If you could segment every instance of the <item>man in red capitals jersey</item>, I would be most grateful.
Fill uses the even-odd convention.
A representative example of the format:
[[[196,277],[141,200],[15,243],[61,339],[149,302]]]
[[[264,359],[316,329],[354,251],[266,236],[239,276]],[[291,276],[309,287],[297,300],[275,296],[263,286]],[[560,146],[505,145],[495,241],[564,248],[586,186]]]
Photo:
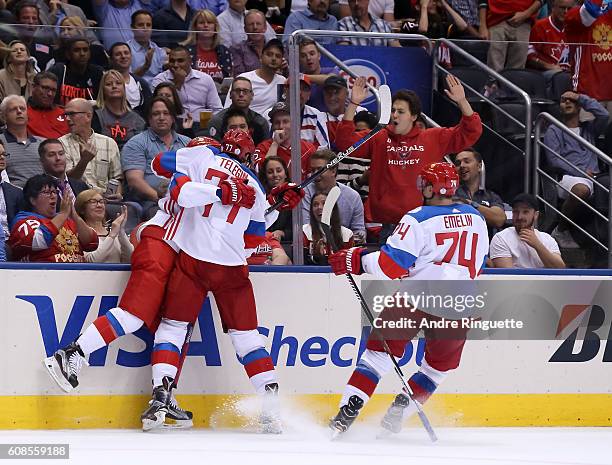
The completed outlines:
[[[58,182],[56,178],[44,174],[34,176],[26,182],[23,193],[25,204],[25,210],[19,212],[15,217],[8,243],[12,251],[13,260],[32,262],[54,262],[58,263],[77,262],[84,262],[84,256],[83,252],[96,250],[98,246],[98,236],[94,229],[90,228],[76,212],[74,208],[72,195],[63,195],[60,210],[56,215],[56,209],[58,198]]]
[[[475,144],[482,132],[482,126],[479,115],[474,112],[466,99],[463,87],[454,76],[448,75],[447,80],[449,89],[445,91],[447,96],[457,104],[462,113],[460,124],[451,128],[440,128],[420,129],[414,124],[421,111],[421,105],[418,97],[413,91],[401,90],[394,95],[390,124],[350,156],[371,159],[369,183],[370,187],[368,201],[373,221],[384,224],[379,242],[384,242],[405,212],[422,205],[422,195],[416,187],[416,178],[423,167],[433,162],[439,162],[448,153],[457,152]],[[365,99],[367,92],[364,78],[358,78],[353,87],[351,97],[344,118],[337,128],[336,143],[338,150],[345,150],[364,136],[364,132],[356,132],[353,120],[357,106]]]
[[[574,8],[566,14],[565,23],[566,40],[570,44],[570,60],[573,74],[572,78],[574,89],[577,93],[585,94],[599,101],[612,101],[612,86],[606,84],[612,72],[612,51],[610,47],[610,43],[612,36],[612,9],[608,0],[586,0],[582,6]]]
[[[575,0],[554,0],[550,16],[536,21],[530,32],[527,62],[527,67],[546,72],[545,75],[551,76],[560,71],[569,70],[569,46],[565,43],[564,24],[566,14],[575,4]]]
[[[472,205],[455,202],[452,198],[459,184],[459,178],[454,166],[448,163],[434,163],[424,167],[416,182],[426,204],[405,214],[385,245],[378,252],[368,253],[366,248],[358,247],[339,251],[328,258],[334,274],[340,275],[348,273],[357,274],[368,273],[379,279],[458,280],[476,279],[486,261],[489,245],[486,221]],[[445,319],[457,320],[470,315],[450,309],[426,308],[389,307],[384,309],[377,319],[382,329],[373,331],[342,396],[339,413],[329,423],[335,434],[345,432],[354,421],[360,410],[373,394],[380,379],[393,368],[391,356],[401,359],[407,343],[420,331],[424,322],[438,322]],[[424,403],[452,370],[459,366],[468,328],[425,327],[425,356],[418,372],[409,377],[408,383],[417,402]],[[382,421],[382,426],[390,432],[399,432],[404,418],[415,411],[414,406],[408,403],[410,399],[403,391],[395,399]],[[384,329],[385,323],[395,323],[410,319],[412,324],[397,330]],[[397,328],[398,326],[385,325],[389,328]]]
[[[230,336],[238,357],[257,393],[264,397],[264,409],[260,419],[263,432],[281,433],[281,429],[276,396],[278,388],[273,362],[265,347],[264,339],[257,329],[258,325],[253,289],[250,281],[246,260],[264,239],[266,223],[265,212],[269,204],[263,189],[254,173],[244,164],[255,147],[248,134],[239,130],[231,130],[225,135],[222,153],[215,153],[206,147],[195,147],[187,155],[183,149],[162,159],[160,165],[174,174],[170,189],[172,198],[182,207],[180,224],[172,234],[172,239],[181,250],[171,274],[164,300],[161,324],[156,334],[155,347],[160,347],[160,355],[153,365],[154,394],[156,399],[144,415],[153,423],[163,417],[169,387],[177,376],[180,352],[179,348],[185,339],[189,324],[195,320],[209,291],[214,295],[224,330]],[[231,207],[207,202],[200,193],[211,186],[215,187],[229,178],[237,184],[237,195],[243,195],[244,201]]]

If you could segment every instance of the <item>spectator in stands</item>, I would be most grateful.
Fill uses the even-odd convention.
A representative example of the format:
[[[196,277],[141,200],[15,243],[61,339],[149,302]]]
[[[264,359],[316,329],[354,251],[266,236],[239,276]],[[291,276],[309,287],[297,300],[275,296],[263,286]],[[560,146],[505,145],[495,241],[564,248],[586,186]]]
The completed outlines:
[[[536,22],[532,28],[530,34],[527,61],[527,67],[543,71],[550,77],[560,71],[567,71],[569,68],[569,46],[565,43],[564,24],[566,14],[575,4],[575,0],[553,0],[552,8],[550,16],[541,19]]]
[[[286,163],[283,158],[276,156],[271,156],[264,159],[259,170],[259,178],[263,185],[267,194],[275,187],[285,182],[290,182],[290,177]],[[278,218],[272,225],[267,228],[267,231],[271,233],[274,238],[279,241],[292,241],[292,210],[285,210],[280,212]]]
[[[174,125],[176,117],[176,111],[172,102],[164,97],[154,97],[151,101],[148,118],[149,128],[129,140],[125,145],[121,153],[121,162],[128,188],[126,195],[126,199],[140,203],[143,208],[145,220],[152,217],[157,208],[157,201],[165,195],[168,186],[151,171],[151,162],[158,153],[168,151],[175,151],[187,145],[190,139],[177,133],[174,129]]]
[[[477,209],[484,218],[489,229],[489,237],[492,237],[495,232],[503,227],[506,219],[503,202],[500,196],[491,190],[486,189],[484,182],[481,178],[483,162],[481,154],[471,147],[456,154],[454,161],[460,178],[460,185],[455,194],[454,200],[468,204]]]
[[[5,234],[4,230],[0,229],[0,262],[5,262],[7,261],[7,257],[5,241],[6,234]]]
[[[300,138],[312,143],[317,147],[324,148],[329,148],[329,138],[327,128],[327,119],[325,114],[312,106],[306,105],[306,102],[310,99],[311,91],[311,82],[309,76],[300,73],[300,90],[299,95],[300,101],[301,127]],[[285,83],[285,92],[284,99],[289,102],[289,79]]]
[[[33,80],[36,73],[30,60],[30,55],[25,43],[21,41],[12,41],[9,45],[9,51],[4,60],[4,69],[0,70],[0,100],[11,94],[24,96],[27,101],[31,93]]]
[[[50,25],[54,26],[59,24],[63,18],[70,17],[78,17],[84,25],[88,23],[88,20],[83,11],[79,6],[71,4],[67,2],[54,0],[38,0],[36,3],[38,7],[40,20],[42,24]],[[96,40],[96,37],[92,30],[89,30],[87,36],[88,40]]]
[[[257,146],[253,158],[256,165],[261,165],[264,159],[273,156],[278,156],[283,159],[288,166],[290,166],[291,160],[291,117],[288,105],[284,102],[278,102],[272,108],[269,113],[272,129],[272,138],[265,140]],[[311,142],[300,139],[301,151],[301,166],[302,176],[304,176],[310,171],[309,158],[317,149]]]
[[[351,13],[350,15],[343,18],[338,22],[338,30],[342,32],[381,32],[390,33],[392,32],[390,24],[380,18],[369,13],[368,8],[369,4],[369,0],[347,0]],[[399,41],[395,39],[379,39],[348,37],[342,37],[336,40],[338,44],[347,45],[370,46],[390,46],[401,47]]]
[[[40,20],[38,5],[34,1],[24,0],[17,3],[14,11],[18,25],[16,28],[18,33],[16,38],[22,41],[27,45],[30,55],[34,60],[33,64],[36,71],[44,70],[48,62],[52,57],[52,30],[49,28],[41,27],[42,24]]]
[[[303,227],[305,264],[314,265],[328,265],[327,257],[332,251],[327,238],[321,227],[321,221],[323,209],[327,195],[326,193],[320,192],[314,195],[308,204],[309,220]],[[350,248],[354,245],[353,234],[351,230],[341,225],[338,204],[333,207],[330,224],[331,234],[333,235],[335,244],[342,249]],[[302,205],[307,204],[304,201]]]
[[[36,262],[53,262],[60,263],[84,261],[83,251],[91,251],[96,249],[98,245],[97,235],[93,229],[89,227],[75,211],[72,197],[66,194],[61,201],[59,213],[55,213],[58,200],[58,193],[57,180],[50,176],[42,174],[34,176],[28,180],[24,187],[24,210],[20,211],[15,218],[15,222],[11,230],[9,241],[13,259],[17,261]]]
[[[337,167],[328,170],[315,180],[316,181],[305,188],[305,196],[302,204],[303,224],[310,222],[310,205],[316,193],[322,193],[327,194],[334,186],[338,186],[341,192],[337,204],[340,216],[340,221],[342,225],[352,231],[356,243],[365,243],[364,206],[358,193],[349,187],[336,181]],[[335,156],[334,152],[325,149],[317,150],[309,159],[310,168],[311,175],[328,164]]]
[[[308,8],[305,10],[292,12],[286,20],[284,34],[284,41],[286,42],[291,34],[296,30],[300,29],[338,31],[338,22],[335,16],[328,14],[330,4],[330,0],[308,0]],[[334,40],[331,38],[320,38],[319,43],[330,43]]]
[[[59,91],[56,96],[56,103],[64,106],[74,98],[80,98],[90,100],[96,100],[103,72],[102,68],[96,65],[90,63],[91,58],[91,54],[89,42],[85,39],[81,38],[76,38],[69,42],[66,49],[66,63],[57,63],[48,70],[57,76],[59,87]]]
[[[181,42],[186,40],[189,27],[195,14],[195,10],[188,4],[186,0],[170,0],[166,7],[158,10],[153,17],[153,29],[161,31],[157,40],[158,44],[163,47],[174,48]],[[184,32],[168,32],[166,31],[186,31]]]
[[[163,71],[163,66],[167,62],[168,57],[165,49],[160,47],[151,40],[153,16],[148,10],[138,10],[132,14],[131,21],[131,25],[134,38],[127,43],[132,53],[132,57],[131,72],[136,76],[144,79],[150,86],[154,77]]]
[[[530,194],[520,194],[512,201],[512,219],[513,227],[507,228],[497,233],[490,242],[490,257],[495,268],[566,268],[561,256],[558,245],[552,237],[546,233],[536,229],[537,220],[539,215],[537,199]]]
[[[33,135],[43,138],[58,138],[68,133],[69,131],[68,125],[63,115],[65,110],[54,103],[58,89],[57,76],[48,72],[43,72],[35,75],[33,79],[32,92],[27,106],[28,120],[27,130]]]
[[[104,46],[108,49],[113,44],[117,42],[129,42],[133,37],[132,31],[130,26],[132,14],[137,11],[143,9],[144,5],[140,0],[93,0],[96,15],[98,21],[98,25],[102,27],[101,33]]]
[[[342,119],[348,103],[348,86],[345,79],[336,75],[331,75],[324,81],[323,90],[324,102],[326,110],[325,117],[326,125],[329,137],[330,146],[335,149],[335,139],[337,127],[339,123]],[[364,110],[359,106],[358,111]]]
[[[186,136],[189,138],[194,138],[193,121],[191,114],[185,112],[184,108],[182,105],[181,100],[174,83],[165,81],[159,84],[155,89],[153,94],[153,98],[158,97],[163,97],[169,100],[173,104],[175,113],[175,129],[178,133]],[[185,117],[180,117],[180,115],[185,115]]]
[[[66,165],[66,156],[64,148],[61,142],[57,139],[46,139],[40,143],[38,150],[40,160],[44,173],[53,177],[57,180],[58,188],[58,194],[60,199],[69,194],[74,199],[82,192],[91,188],[87,184],[79,179],[68,177]]]
[[[137,113],[131,109],[126,96],[126,88],[123,77],[118,70],[110,70],[105,72],[102,79],[100,91],[98,95],[97,104],[92,123],[92,127],[95,132],[109,137],[115,140],[120,150],[130,138],[142,132],[146,126],[144,119]]]
[[[261,63],[261,67],[255,70],[244,73],[238,76],[248,78],[252,84],[253,98],[250,107],[255,112],[262,114],[278,101],[278,84],[285,84],[286,78],[279,74],[283,61],[284,49],[280,40],[276,39],[272,39],[266,43],[262,52]],[[225,102],[225,108],[229,107],[231,100],[231,91]]]
[[[453,23],[448,35],[452,37],[468,39],[478,38],[482,38],[479,33],[480,21],[477,2],[470,0],[449,0],[449,2],[441,0],[441,4]]]
[[[246,12],[246,6],[247,0],[229,0],[227,9],[217,16],[221,27],[221,41],[226,47],[230,48],[233,46],[238,45],[245,41],[248,37],[246,33],[261,32],[265,34],[265,42],[277,37],[276,34],[272,28],[265,19],[265,15],[263,25],[258,24],[257,31],[247,31],[246,16],[251,14],[251,12]]]
[[[336,178],[338,182],[342,183],[347,185],[358,193],[364,202],[367,198],[369,193],[369,174],[370,160],[368,159],[353,157],[349,156],[344,158],[338,165]],[[374,114],[364,109],[356,113],[354,119],[355,129],[358,131],[371,131],[378,123],[378,119]]]
[[[121,183],[122,175],[117,143],[111,138],[94,132],[91,126],[93,115],[92,104],[84,99],[79,98],[71,100],[66,106],[64,114],[68,121],[70,133],[59,139],[64,147],[67,161],[68,176],[85,181],[89,185],[103,193],[107,190],[109,180],[113,179]],[[110,194],[105,197],[109,200],[122,200],[120,184],[118,191],[114,194]]]
[[[200,10],[195,13],[192,20],[188,39],[180,44],[187,47],[192,58],[192,65],[193,69],[203,72],[211,76],[218,85],[218,89],[220,89],[220,85],[224,78],[233,76],[232,61],[232,56],[228,48],[224,45],[220,43],[220,26],[215,14],[208,10]]]
[[[414,125],[417,118],[421,111],[420,99],[414,92],[405,90],[398,91],[393,97],[393,104],[390,124],[352,154],[356,157],[371,159],[369,202],[374,221],[385,224],[380,240],[383,244],[405,212],[422,205],[423,197],[417,188],[416,177],[421,167],[429,163],[440,161],[445,154],[460,151],[476,143],[482,132],[482,124],[478,115],[474,112],[466,99],[463,87],[455,77],[448,75],[446,81],[449,88],[445,90],[447,97],[456,103],[462,114],[459,125],[449,128],[431,128],[422,130]],[[365,78],[361,77],[354,81],[349,104],[343,119],[339,124],[336,137],[336,145],[339,150],[345,150],[365,135],[357,132],[353,121],[356,107],[364,100],[368,93]]]
[[[558,190],[559,197],[564,200],[561,210],[563,214],[575,221],[582,206],[580,201],[566,191],[570,191],[585,202],[593,195],[593,182],[591,178],[599,172],[597,155],[582,145],[576,140],[566,135],[556,125],[550,125],[544,136],[545,151],[548,165],[563,175]],[[567,91],[561,96],[560,107],[561,118],[565,125],[573,132],[594,145],[599,135],[603,133],[606,128],[609,115],[607,110],[600,103],[586,95]],[[569,223],[564,219],[560,217],[559,224],[552,234],[561,248],[577,248],[578,246],[571,236]],[[580,122],[580,109],[590,112],[595,118],[591,121]]]
[[[188,4],[195,10],[208,10],[212,12],[216,16],[217,16],[228,8],[228,0],[188,0]]]
[[[368,7],[368,12],[374,17],[382,19],[389,23],[394,21],[394,0],[370,0]],[[340,11],[339,15],[340,19],[351,15],[351,11],[348,0],[340,0],[339,3],[340,7]]]
[[[407,34],[422,34],[434,39],[444,37],[446,37],[449,29],[449,24],[442,5],[435,0],[420,0],[413,2],[406,2],[409,5],[408,10],[407,19],[402,22],[400,28],[400,32]],[[444,44],[438,49],[438,61],[442,64],[446,65],[448,61],[448,57],[444,54],[449,52]],[[411,46],[418,45],[418,42],[410,41],[406,41],[405,46]],[[449,14],[451,18],[457,18],[457,15]]]
[[[30,134],[27,129],[28,119],[26,100],[22,96],[14,95],[8,95],[0,104],[0,116],[6,123],[6,128],[0,136],[0,141],[12,158],[6,169],[6,173],[11,183],[19,187],[23,187],[29,177],[42,173],[42,168],[38,156],[38,149],[41,139]]]
[[[220,141],[227,130],[227,115],[231,112],[239,111],[243,112],[246,118],[248,125],[251,130],[253,140],[256,145],[260,143],[268,137],[270,128],[269,123],[259,114],[250,109],[253,96],[251,81],[244,77],[236,77],[233,82],[229,96],[231,101],[231,105],[213,116],[208,125],[207,131],[210,136]]]
[[[154,78],[151,85],[155,87],[162,82],[169,81],[173,82],[175,85],[186,113],[192,117],[196,125],[199,125],[200,117],[200,112],[206,110],[216,113],[222,109],[221,102],[214,82],[210,75],[191,68],[192,59],[188,50],[182,46],[177,46],[170,52],[169,61],[169,69],[161,73]]]
[[[130,71],[132,60],[132,55],[130,47],[125,43],[115,43],[109,51],[110,55],[110,68],[120,73],[125,89],[125,94],[130,108],[140,115],[144,114],[146,102],[151,99],[151,91],[147,82],[143,79],[133,75]]]
[[[606,85],[612,74],[612,60],[610,56],[610,36],[612,28],[612,8],[609,2],[603,7],[604,2],[597,0],[586,0],[582,6],[574,8],[567,13],[565,19],[565,30],[566,40],[570,45],[570,58],[572,70],[574,77],[574,90],[581,94],[585,94],[599,101],[604,101],[608,111],[612,114],[612,85]]]
[[[235,76],[246,72],[255,70],[261,66],[261,56],[266,41],[276,37],[275,33],[269,34],[266,28],[268,25],[265,16],[261,11],[252,9],[244,13],[244,24],[243,28],[245,32],[243,40],[234,43],[233,40],[230,49],[233,61],[233,72]],[[232,34],[233,39],[236,34]]]
[[[6,150],[4,145],[0,140],[0,230],[3,230],[5,241],[9,237],[11,225],[15,216],[22,207],[23,197],[22,190],[18,187],[12,184],[5,179],[5,173],[10,155]],[[0,245],[4,244],[3,240]]]
[[[128,217],[128,211],[126,206],[121,206],[121,213],[111,222],[106,220],[106,201],[96,189],[89,189],[80,193],[76,199],[74,208],[84,221],[90,227],[97,233],[98,245],[97,250],[84,253],[86,262],[103,263],[129,263],[134,247],[131,243],[125,231],[125,227]]]
[[[520,0],[513,2],[507,2],[503,0],[480,0],[479,4],[480,24],[480,33],[483,38],[491,40],[487,60],[487,65],[496,71],[500,71],[506,68],[524,68],[526,63],[528,48],[529,36],[534,17],[542,5],[541,0]]]
[[[108,67],[108,56],[104,47],[97,38],[91,29],[86,28],[85,24],[78,16],[69,16],[62,19],[60,23],[60,32],[53,50],[53,59],[47,63],[46,68],[48,69],[56,63],[65,61],[66,49],[74,39],[79,38],[86,39],[90,45],[90,52],[91,56],[90,63],[101,67],[105,69]]]

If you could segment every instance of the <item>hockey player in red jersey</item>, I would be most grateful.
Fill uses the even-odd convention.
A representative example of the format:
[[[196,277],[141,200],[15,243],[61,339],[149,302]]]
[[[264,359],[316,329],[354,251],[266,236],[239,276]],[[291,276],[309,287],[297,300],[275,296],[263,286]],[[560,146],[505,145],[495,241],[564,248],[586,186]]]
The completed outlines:
[[[422,169],[416,183],[426,204],[405,214],[394,231],[380,251],[372,253],[361,247],[342,250],[328,257],[335,275],[369,273],[380,279],[409,279],[442,280],[474,279],[479,275],[488,251],[488,238],[486,222],[479,212],[470,205],[454,202],[452,198],[459,184],[459,178],[453,165],[446,163],[433,163]],[[393,368],[391,357],[401,358],[407,344],[418,332],[421,321],[437,321],[442,318],[418,309],[414,313],[401,308],[386,308],[379,316],[383,322],[407,317],[417,324],[391,336],[374,330],[343,393],[338,414],[329,422],[336,435],[347,430],[372,395],[381,377]],[[426,346],[424,359],[418,372],[411,376],[408,383],[419,403],[425,402],[451,371],[459,366],[467,329],[451,329],[425,329]],[[390,432],[399,432],[404,418],[415,411],[409,405],[409,398],[403,391],[395,399],[382,421],[382,426]],[[383,338],[392,354],[385,353]],[[456,320],[459,314],[448,316]]]
[[[178,252],[178,246],[168,237],[177,226],[179,221],[177,214],[181,210],[169,194],[159,202],[161,208],[152,219],[139,228],[139,243],[134,252],[131,261],[132,265],[130,277],[117,307],[109,310],[106,314],[99,317],[88,327],[78,339],[45,359],[45,365],[52,377],[64,391],[69,392],[78,386],[78,376],[82,366],[87,364],[86,357],[97,349],[108,345],[120,336],[132,333],[144,325],[154,334],[160,321],[160,308],[165,292],[167,281]],[[208,191],[208,203],[215,202],[226,205],[241,205],[243,198],[236,190],[236,183],[228,179]],[[183,421],[187,427],[191,422],[191,415],[178,407],[172,398],[168,404],[168,414],[175,421],[179,422]],[[219,147],[219,143],[214,139],[198,137],[192,140],[187,147],[210,145]]]
[[[244,163],[254,148],[249,135],[239,130],[229,130],[224,139],[222,153],[216,154],[205,147],[198,147],[198,154],[179,152],[173,155],[165,153],[157,165],[174,174],[170,189],[172,199],[183,207],[181,224],[172,233],[172,239],[181,249],[170,278],[164,303],[163,317],[156,335],[155,346],[159,353],[153,365],[154,392],[156,399],[145,414],[151,422],[162,421],[168,390],[178,372],[180,348],[191,322],[196,319],[204,299],[209,291],[214,295],[224,329],[229,334],[238,356],[257,393],[264,397],[264,407],[261,419],[263,431],[277,433],[281,431],[276,398],[278,387],[272,360],[265,347],[264,340],[257,330],[257,317],[254,296],[246,264],[246,257],[255,250],[264,237],[266,221],[265,211],[269,204],[256,176]],[[227,207],[217,204],[209,204],[201,199],[200,191],[214,185],[231,178],[240,186],[248,187],[251,191],[241,206]],[[300,197],[300,191],[289,189],[283,194]]]

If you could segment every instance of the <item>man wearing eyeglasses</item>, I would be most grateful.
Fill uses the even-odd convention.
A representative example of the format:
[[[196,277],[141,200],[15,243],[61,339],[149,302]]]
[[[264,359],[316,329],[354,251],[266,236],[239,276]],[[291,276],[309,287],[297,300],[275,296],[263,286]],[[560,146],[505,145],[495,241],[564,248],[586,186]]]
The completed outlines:
[[[229,95],[232,103],[229,107],[214,115],[209,122],[208,127],[203,133],[197,135],[207,135],[221,141],[227,127],[227,115],[233,113],[237,110],[243,112],[247,120],[248,125],[252,130],[252,136],[253,140],[256,145],[266,139],[270,128],[268,123],[263,116],[249,108],[253,99],[253,94],[251,81],[248,78],[242,77],[235,78]]]
[[[88,226],[80,216],[75,212],[72,195],[66,195],[61,199],[59,212],[55,213],[58,201],[58,181],[49,175],[42,174],[30,178],[24,187],[25,208],[17,214],[8,242],[14,261],[67,263],[84,261],[84,251],[92,251],[98,248],[98,237],[96,231]]]
[[[66,104],[64,115],[67,120],[70,129],[70,133],[59,138],[65,150],[67,164],[68,176],[76,179],[80,179],[101,192],[107,192],[108,182],[112,179],[119,181],[119,188],[117,192],[106,194],[107,200],[122,200],[121,182],[123,178],[122,174],[119,149],[116,142],[111,138],[94,132],[91,126],[93,111],[91,104],[87,100],[76,98]]]
[[[32,90],[27,106],[28,120],[27,130],[32,134],[44,138],[58,138],[68,133],[69,129],[67,122],[63,115],[64,109],[54,103],[58,88],[57,76],[52,73],[46,72],[42,72],[34,75]]]

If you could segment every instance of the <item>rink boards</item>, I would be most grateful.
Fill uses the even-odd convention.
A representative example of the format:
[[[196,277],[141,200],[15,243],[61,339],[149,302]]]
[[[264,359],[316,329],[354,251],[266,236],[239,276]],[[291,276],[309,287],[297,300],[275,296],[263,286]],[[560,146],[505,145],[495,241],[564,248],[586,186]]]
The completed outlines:
[[[43,357],[73,339],[96,317],[115,305],[129,274],[126,266],[63,266],[56,270],[39,266],[9,264],[0,269],[0,338],[3,350],[0,384],[0,403],[5,413],[0,420],[0,428],[139,428],[139,417],[151,392],[149,357],[152,338],[145,329],[91,355],[77,392],[66,395],[50,380],[42,364]],[[451,374],[425,408],[435,424],[465,426],[612,426],[612,342],[602,340],[597,354],[585,360],[573,356],[567,361],[549,362],[564,341],[467,341],[460,368]],[[252,275],[258,307],[260,330],[267,338],[267,347],[276,363],[284,405],[323,422],[332,414],[368,332],[361,325],[359,305],[345,279],[316,268],[294,268],[289,272],[270,267],[255,269]],[[254,407],[251,385],[234,353],[228,336],[223,334],[213,302],[203,308],[194,333],[179,388],[179,402],[194,413],[196,426],[231,426],[243,424]],[[378,418],[400,385],[393,372],[382,380],[374,398],[361,415],[365,420]],[[409,346],[401,363],[409,376],[422,360],[424,346],[422,339]],[[526,275],[503,276],[514,279],[561,279],[569,281],[580,279],[609,280],[608,275]],[[484,279],[502,279],[500,275],[487,275]],[[581,353],[578,341],[574,352]]]

